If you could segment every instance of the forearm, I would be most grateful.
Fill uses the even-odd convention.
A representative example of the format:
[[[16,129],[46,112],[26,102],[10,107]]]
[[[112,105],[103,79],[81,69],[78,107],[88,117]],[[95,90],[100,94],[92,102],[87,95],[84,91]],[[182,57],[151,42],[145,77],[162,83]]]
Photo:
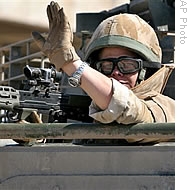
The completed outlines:
[[[52,1],[47,8],[47,12],[49,23],[49,28],[48,37],[44,38],[39,32],[33,32],[32,35],[35,41],[41,50],[49,59],[51,63],[55,64],[56,69],[62,68],[64,72],[65,72],[70,76],[77,70],[82,63],[81,59],[76,52],[73,46],[73,33],[70,26],[68,19],[64,12],[62,8],[60,8],[58,4]],[[88,66],[86,66],[82,75],[81,80],[81,87],[93,100],[102,110],[105,110],[108,106],[112,96],[112,84],[111,80],[102,74],[93,69]]]
[[[106,110],[100,110],[98,106],[92,102],[90,106],[90,116],[94,118],[96,120],[102,123],[110,123],[116,121],[116,122],[124,124],[141,123],[143,122],[150,123],[154,122],[153,118],[150,111],[144,101],[139,99],[133,92],[114,79],[112,79],[113,81],[113,93],[112,98],[108,107]]]
[[[103,110],[105,110],[108,106],[110,102],[111,98],[113,94],[112,89],[112,83],[111,79],[110,79],[104,75],[88,66],[85,68],[81,78],[81,86],[80,86],[92,99],[97,105],[97,106]],[[64,65],[63,65],[62,69],[70,76],[74,73],[81,63],[81,60],[77,60],[79,61],[72,62],[68,64]]]

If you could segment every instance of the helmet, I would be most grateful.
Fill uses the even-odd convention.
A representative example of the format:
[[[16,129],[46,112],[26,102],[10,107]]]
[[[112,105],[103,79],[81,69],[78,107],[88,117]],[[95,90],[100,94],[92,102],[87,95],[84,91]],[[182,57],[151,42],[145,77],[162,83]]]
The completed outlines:
[[[85,61],[89,61],[94,52],[101,49],[105,47],[114,46],[125,47],[136,53],[145,60],[152,62],[157,62],[161,63],[161,59],[162,55],[161,50],[157,36],[152,27],[146,22],[137,15],[133,14],[123,13],[125,14],[119,14],[108,18],[101,22],[97,28],[94,32],[89,42],[86,47],[85,52]]]

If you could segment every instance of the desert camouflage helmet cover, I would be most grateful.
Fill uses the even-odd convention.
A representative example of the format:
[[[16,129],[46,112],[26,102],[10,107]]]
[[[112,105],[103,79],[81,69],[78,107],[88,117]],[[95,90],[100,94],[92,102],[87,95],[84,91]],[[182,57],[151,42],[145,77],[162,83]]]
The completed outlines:
[[[162,53],[159,44],[158,39],[152,27],[146,22],[137,15],[133,14],[124,13],[124,14],[115,15],[106,19],[106,20],[102,21],[94,32],[85,50],[85,60],[88,60],[92,53],[101,48],[111,46],[116,46],[125,47],[130,49],[138,54],[146,60],[156,62],[161,62]]]

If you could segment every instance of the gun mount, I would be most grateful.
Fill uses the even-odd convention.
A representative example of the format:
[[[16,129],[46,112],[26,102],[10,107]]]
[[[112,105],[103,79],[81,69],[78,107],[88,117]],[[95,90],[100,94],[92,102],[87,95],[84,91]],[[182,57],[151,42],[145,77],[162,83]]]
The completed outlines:
[[[5,86],[0,86],[0,109],[6,110],[6,117],[8,122],[16,122],[21,119],[25,119],[32,111],[36,111],[44,117],[43,121],[51,123],[53,122],[57,122],[61,123],[66,122],[70,119],[77,121],[88,122],[92,122],[92,119],[88,115],[88,111],[91,100],[89,96],[81,94],[72,94],[67,91],[61,93],[60,84],[62,80],[63,73],[56,71],[55,67],[47,68],[43,68],[31,67],[28,65],[26,65],[23,70],[25,75],[27,79],[23,81],[23,90],[17,90],[12,87]]]
[[[41,68],[31,67],[28,65],[27,64],[25,68],[24,66],[24,73],[28,80],[31,85],[39,85],[50,86],[52,83],[56,82],[60,82],[62,78],[62,72],[57,72],[55,68],[52,65],[51,68]]]

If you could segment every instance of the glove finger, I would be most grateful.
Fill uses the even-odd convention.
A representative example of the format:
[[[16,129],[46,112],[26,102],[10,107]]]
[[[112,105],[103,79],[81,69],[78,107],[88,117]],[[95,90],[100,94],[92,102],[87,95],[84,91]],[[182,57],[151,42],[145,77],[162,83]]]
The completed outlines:
[[[56,23],[56,19],[58,12],[60,8],[58,4],[59,3],[56,3],[52,1],[50,4],[50,5],[47,6],[47,14],[49,22],[49,26],[50,30],[52,30],[53,24],[54,23]]]
[[[32,36],[34,40],[40,49],[42,49],[46,40],[45,39],[40,33],[34,31],[33,33],[32,31]]]
[[[63,9],[62,7],[59,11],[58,17],[59,21],[63,26],[65,28],[70,29],[70,26],[69,21],[63,10]]]
[[[51,22],[52,23],[53,18],[52,17],[50,5],[48,5],[47,8],[47,14],[49,22],[49,26]]]
[[[58,13],[57,19],[59,24],[60,23],[64,21],[62,20],[63,18],[63,14],[62,16],[63,12],[63,8],[61,8]]]
[[[72,44],[73,40],[73,35],[72,31],[68,18],[65,14],[63,10],[63,8],[61,8],[59,12],[59,18],[58,16],[59,20],[60,24],[61,22],[62,28],[63,28],[67,30],[68,31],[70,32],[68,34],[70,35],[69,39]]]
[[[58,4],[59,3],[56,3],[52,1],[49,6],[49,11],[51,15],[52,20],[53,19],[56,19],[58,12],[60,8]]]
[[[52,13],[53,17],[57,17],[58,12],[60,9],[60,8],[57,2],[53,4],[55,5],[52,6]]]

